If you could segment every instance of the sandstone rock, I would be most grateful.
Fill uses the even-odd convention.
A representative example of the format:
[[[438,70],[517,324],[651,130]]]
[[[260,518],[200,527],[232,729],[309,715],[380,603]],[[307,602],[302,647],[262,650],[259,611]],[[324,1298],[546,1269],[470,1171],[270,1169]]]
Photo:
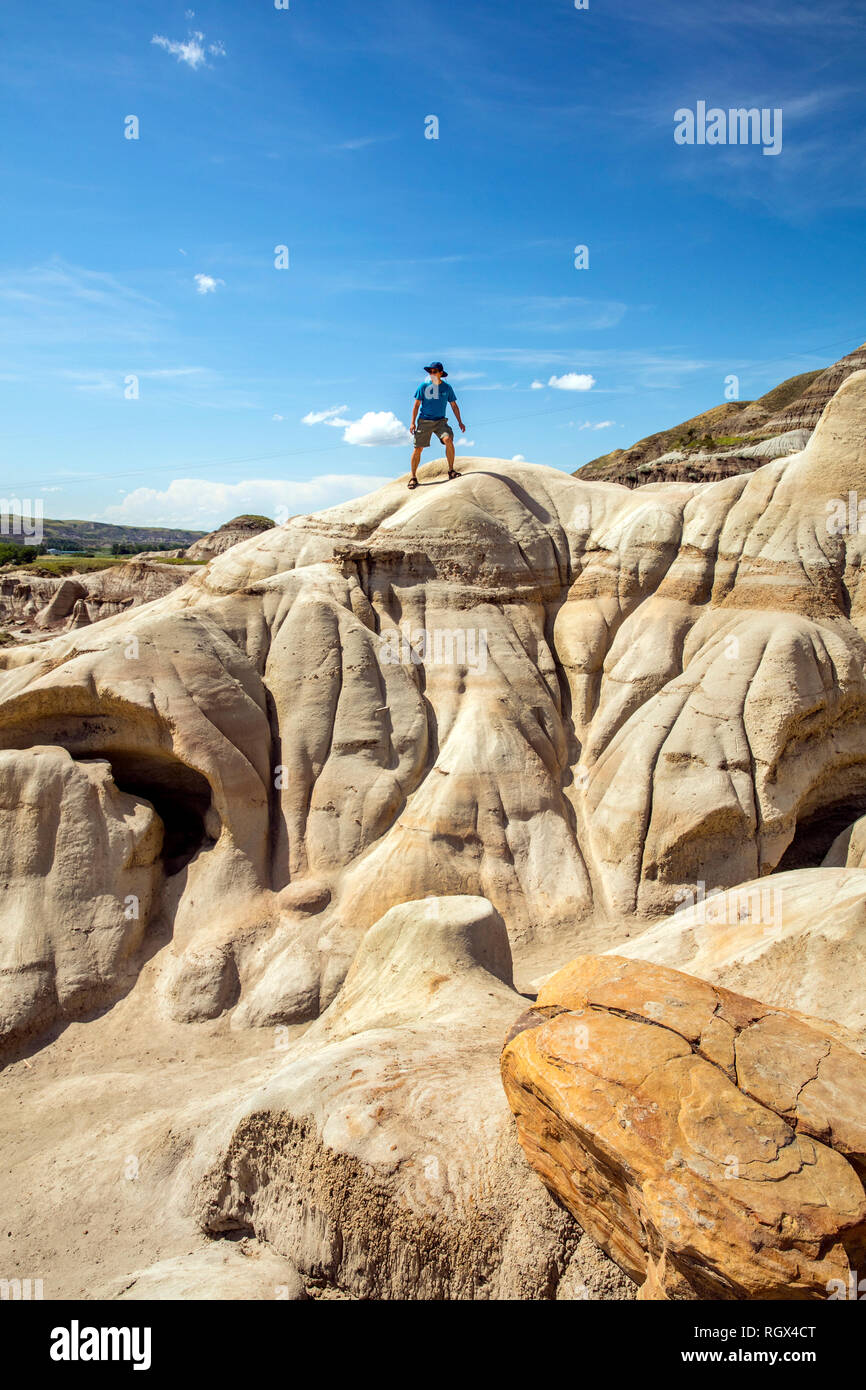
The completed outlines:
[[[639,441],[628,449],[615,450],[582,466],[575,476],[622,483],[632,487],[658,481],[713,481],[753,467],[755,457],[778,457],[802,448],[833,396],[851,375],[866,368],[866,343],[824,370],[808,372],[787,380],[757,400],[730,400],[680,424]],[[802,440],[793,447],[790,439],[779,452],[776,439],[799,434]],[[737,440],[735,447],[710,447],[713,441]],[[755,450],[768,450],[762,456]],[[704,442],[704,449],[694,447]]]
[[[0,1038],[4,1044],[16,1043],[59,1020],[78,1017],[115,996],[120,987],[131,982],[130,963],[143,939],[161,880],[162,825],[149,803],[118,791],[106,762],[75,762],[63,748],[38,746],[26,751],[0,753],[0,876],[5,888],[0,909]]]
[[[537,1005],[515,1024],[502,1056],[502,1076],[524,1150],[546,1185],[643,1289],[643,1297],[777,1299],[826,1298],[829,1279],[847,1278],[866,1250],[866,1194],[863,1190],[866,1082],[866,1060],[837,1042],[821,1026],[666,968],[614,956],[579,958],[553,977],[539,993]]]
[[[866,343],[818,374],[800,395],[772,417],[766,427],[771,430],[813,429],[832,398],[842,385],[853,373],[866,369]]]
[[[823,861],[823,867],[866,868],[866,817],[860,817],[837,836]]]
[[[145,563],[140,555],[128,563],[68,577],[57,577],[12,571],[0,576],[0,620],[14,636],[31,627],[45,633],[73,630],[165,596],[183,583],[193,570],[189,567]]]
[[[202,1230],[211,1235],[244,1232],[296,1263],[304,1279],[316,1275],[351,1296],[369,1298],[552,1298],[562,1284],[562,1297],[631,1296],[624,1277],[534,1183],[513,1141],[497,1065],[502,1030],[521,1000],[511,987],[511,962],[506,927],[488,902],[476,897],[433,898],[396,907],[366,933],[337,1001],[286,1054],[284,1065],[261,1090],[243,1095],[227,1132],[215,1133],[200,1155],[195,1204]]]
[[[162,598],[35,646],[0,652],[0,747],[54,744],[79,757],[108,758],[119,784],[151,801],[172,832],[161,908],[175,929],[164,963],[163,1005],[189,1018],[238,1009],[238,1019],[299,1020],[333,1000],[364,931],[396,904],[435,894],[485,896],[501,915],[520,955],[601,922],[610,946],[635,924],[671,911],[700,880],[724,889],[779,869],[819,865],[839,830],[866,806],[866,691],[861,534],[828,529],[829,510],[866,480],[866,372],[847,378],[803,451],[713,485],[649,485],[638,492],[524,464],[465,459],[461,478],[442,490],[443,463],[426,464],[421,488],[409,494],[402,479],[361,500],[274,527],[230,548]],[[313,880],[321,911],[281,909],[279,896]],[[120,603],[107,571],[99,602]]]
[[[215,531],[194,542],[185,552],[186,558],[192,561],[207,561],[223,553],[232,547],[272,528],[273,522],[266,518],[248,515],[241,515],[225,523]]]
[[[325,883],[314,879],[301,879],[290,883],[279,893],[278,904],[280,909],[289,912],[296,912],[314,915],[324,910],[330,902],[330,890]]]
[[[866,957],[866,872],[860,869],[841,870],[821,867],[771,875],[700,899],[612,949],[615,954],[669,966],[711,982],[761,999],[767,1004],[794,1009],[838,1027],[839,1034],[860,1051],[866,1052],[866,999],[863,987],[863,968]]]
[[[99,1299],[127,1301],[173,1300],[229,1301],[256,1300],[304,1301],[307,1296],[303,1281],[291,1262],[250,1241],[241,1241],[237,1245],[218,1240],[210,1246],[189,1255],[164,1259],[148,1268],[137,1270],[97,1291]]]
[[[35,1222],[46,1181],[67,1217],[86,1206],[104,1249],[123,1222],[139,1243],[118,1270],[154,1287],[195,1289],[205,1239],[242,1235],[298,1268],[299,1285],[352,1297],[629,1296],[632,1284],[591,1241],[593,1231],[636,1280],[670,1296],[752,1296],[757,1287],[813,1296],[826,1266],[842,1271],[860,1235],[858,1063],[839,1050],[847,1028],[863,1037],[860,869],[820,867],[838,836],[866,810],[865,538],[827,523],[853,491],[866,492],[866,371],[849,376],[803,449],[715,483],[649,483],[638,491],[509,461],[462,459],[462,477],[445,485],[443,461],[425,465],[416,492],[401,478],[368,497],[264,531],[214,557],[163,595],[133,608],[108,576],[77,600],[60,633],[0,652],[0,794],[8,804],[5,838],[27,917],[7,917],[9,999],[0,1018],[15,1046],[55,1021],[66,1024],[15,1094],[37,1129],[61,1089],[122,1121],[102,1143],[111,1160],[96,1190],[86,1125],[68,1129],[56,1156],[31,1170],[18,1150],[16,1200]],[[526,1003],[510,981],[531,979],[582,950],[605,950],[628,935],[628,952],[657,950],[721,980],[641,994],[624,1013],[609,981],[602,1002],[587,1005],[605,1068],[575,1093],[606,1143],[603,1174],[587,1160],[568,1200],[584,1203],[587,1235],[546,1194],[518,1151],[498,1078],[499,1040]],[[782,886],[784,909],[759,935],[742,919],[716,936],[669,914],[700,886]],[[120,922],[107,903],[140,876],[152,904],[144,924]],[[567,1029],[561,1003],[541,1003],[520,1047]],[[162,1041],[148,1094],[138,1078],[140,1037]],[[141,1186],[118,1190],[127,1154],[142,1154]],[[94,1252],[66,1286],[93,1288]],[[751,997],[715,1010],[719,982]],[[50,600],[34,589],[15,599],[34,614]],[[741,1166],[736,1185],[723,1176],[731,1141]],[[34,825],[30,781],[45,822]],[[623,1094],[603,1123],[603,1101]]]
[[[61,579],[48,604],[39,614],[36,621],[38,626],[47,627],[52,627],[62,620],[69,617],[77,602],[85,597],[87,591],[84,586],[74,579]]]

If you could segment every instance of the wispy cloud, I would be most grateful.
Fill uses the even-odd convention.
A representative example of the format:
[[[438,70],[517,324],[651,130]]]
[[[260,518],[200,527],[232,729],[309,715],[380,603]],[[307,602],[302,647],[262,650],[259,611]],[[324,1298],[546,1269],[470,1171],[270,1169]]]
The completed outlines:
[[[59,377],[70,382],[75,390],[86,393],[100,393],[123,392],[126,378],[129,374],[128,370],[94,369],[87,370],[69,369],[61,369],[58,373]],[[133,373],[139,381],[145,380],[171,382],[177,380],[205,375],[206,369],[200,367],[179,367],[175,368],[143,369]]]
[[[392,134],[387,135],[377,135],[357,137],[338,143],[330,148],[346,151],[356,151],[395,140],[397,137]]]
[[[316,412],[310,412],[302,418],[302,423],[309,426],[317,425],[322,423],[337,427],[344,426],[349,422],[344,418],[349,407],[339,406]]]
[[[328,507],[372,491],[389,481],[388,477],[366,474],[325,474],[303,481],[261,478],[231,483],[199,478],[174,479],[163,489],[140,487],[124,495],[122,500],[91,519],[132,525],[139,524],[185,526],[195,529],[210,529],[239,514],[250,512],[268,515],[277,520],[296,514]]]
[[[515,312],[514,323],[516,327],[543,332],[575,331],[611,328],[618,325],[628,311],[628,305],[620,301],[594,301],[583,297],[565,296],[527,296],[514,298],[510,302]]]
[[[603,369],[609,384],[602,388],[595,388],[596,394],[613,390],[620,392],[634,389],[635,385],[653,388],[663,386],[669,389],[684,379],[716,365],[710,360],[687,357],[676,351],[604,348],[584,346],[569,348],[448,345],[445,350],[450,360],[474,363],[503,364],[526,370],[564,367],[572,369],[576,360],[588,368]],[[543,389],[546,383],[537,379],[531,383],[531,389]]]
[[[57,346],[73,342],[80,345],[85,337],[89,342],[128,344],[151,339],[167,318],[166,311],[156,301],[124,284],[113,275],[69,263],[57,256],[45,263],[0,272],[0,342],[4,341],[18,354],[24,346],[37,346],[44,353],[47,345]]]
[[[203,31],[191,31],[186,41],[173,41],[162,35],[154,35],[151,40],[151,44],[160,47],[176,58],[180,62],[195,70],[203,66],[208,66],[207,56],[226,57],[226,50],[223,42],[219,40],[207,43]]]

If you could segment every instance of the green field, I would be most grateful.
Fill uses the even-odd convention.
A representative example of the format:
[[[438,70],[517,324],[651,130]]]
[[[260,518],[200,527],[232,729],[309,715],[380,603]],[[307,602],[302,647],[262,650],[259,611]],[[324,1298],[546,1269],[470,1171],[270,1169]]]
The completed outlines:
[[[58,575],[96,571],[124,563],[128,557],[96,556],[91,557],[40,556],[37,560],[16,566],[16,568],[33,574]]]
[[[43,556],[31,562],[14,566],[19,570],[39,575],[54,576],[73,575],[77,573],[89,573],[128,563],[136,557],[102,555],[90,557],[71,556]],[[206,562],[193,562],[180,559],[159,560],[163,564],[199,566]]]

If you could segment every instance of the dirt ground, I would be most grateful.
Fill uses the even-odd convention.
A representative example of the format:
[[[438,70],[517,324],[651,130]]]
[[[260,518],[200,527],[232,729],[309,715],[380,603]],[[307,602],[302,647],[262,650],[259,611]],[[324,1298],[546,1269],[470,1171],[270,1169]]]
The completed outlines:
[[[263,1298],[298,1296],[294,1266],[254,1240],[205,1239],[185,1207],[190,1164],[198,1140],[215,1126],[225,1125],[240,1096],[263,1083],[285,1061],[286,1047],[304,1028],[232,1030],[230,1016],[202,1024],[173,1023],[161,1014],[154,988],[164,955],[160,950],[147,962],[131,992],[99,1015],[66,1026],[52,1042],[5,1066],[1,1073],[0,1167],[4,1175],[0,1202],[1,1278],[42,1280],[43,1298],[99,1299],[120,1297]],[[611,927],[589,929],[584,925],[572,940],[536,944],[514,962],[519,991],[533,998],[542,980],[576,954],[611,945]],[[336,1291],[308,1287],[311,1297],[331,1297]]]

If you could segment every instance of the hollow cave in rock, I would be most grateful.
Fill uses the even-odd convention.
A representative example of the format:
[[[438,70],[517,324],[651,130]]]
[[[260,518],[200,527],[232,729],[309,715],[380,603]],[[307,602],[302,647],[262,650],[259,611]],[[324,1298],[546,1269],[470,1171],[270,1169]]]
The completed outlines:
[[[794,838],[777,865],[775,872],[779,873],[794,869],[819,867],[835,839],[866,811],[866,793],[858,796],[820,808],[798,822]]]
[[[210,786],[204,776],[177,760],[136,752],[118,752],[113,750],[86,760],[106,760],[111,766],[113,779],[118,790],[151,802],[164,827],[162,858],[166,875],[171,877],[186,866],[200,849],[215,842],[207,833],[205,821],[211,802]]]

